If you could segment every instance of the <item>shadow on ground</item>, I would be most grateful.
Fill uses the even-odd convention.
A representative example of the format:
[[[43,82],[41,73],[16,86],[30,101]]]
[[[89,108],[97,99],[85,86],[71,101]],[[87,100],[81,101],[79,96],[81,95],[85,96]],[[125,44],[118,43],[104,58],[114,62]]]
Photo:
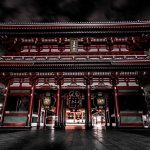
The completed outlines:
[[[116,131],[124,132],[128,133],[141,135],[146,136],[150,136],[150,129],[120,129]]]

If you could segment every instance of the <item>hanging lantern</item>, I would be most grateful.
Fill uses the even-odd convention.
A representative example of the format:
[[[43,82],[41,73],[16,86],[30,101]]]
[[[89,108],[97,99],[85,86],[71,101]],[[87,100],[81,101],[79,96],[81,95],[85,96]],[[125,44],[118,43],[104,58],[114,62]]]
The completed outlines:
[[[105,99],[102,97],[98,97],[97,100],[97,105],[100,106],[104,106],[105,104]]]
[[[47,96],[43,99],[43,105],[45,109],[49,109],[51,102],[51,98]]]

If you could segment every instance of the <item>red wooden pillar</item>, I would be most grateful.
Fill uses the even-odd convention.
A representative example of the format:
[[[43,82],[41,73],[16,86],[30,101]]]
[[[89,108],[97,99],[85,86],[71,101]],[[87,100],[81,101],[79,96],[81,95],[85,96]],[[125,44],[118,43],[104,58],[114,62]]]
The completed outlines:
[[[117,128],[118,127],[119,119],[119,110],[118,97],[118,91],[115,85],[114,88],[114,94],[115,106],[115,110],[116,124]]]
[[[63,126],[65,129],[66,123],[66,100],[63,100]]]
[[[43,123],[44,125],[44,129],[46,129],[46,123],[47,113],[47,109],[45,109],[44,116],[44,123]]]
[[[10,83],[10,80],[9,80],[5,89],[5,92],[4,97],[5,95],[4,101],[2,113],[1,120],[1,125],[3,125],[4,117],[7,103],[8,95]]]
[[[58,84],[57,93],[56,106],[56,115],[55,126],[56,128],[60,128],[60,121],[61,120],[60,116],[61,118],[60,113],[60,103],[61,89],[61,84],[60,83]]]
[[[87,116],[86,120],[87,118],[86,123],[86,128],[92,128],[92,120],[91,107],[91,90],[89,82],[86,82],[87,92]]]
[[[40,126],[40,122],[41,110],[41,98],[39,98],[38,111],[37,126],[38,129]]]
[[[144,90],[144,88],[141,84],[140,89],[141,93],[141,97],[143,100],[144,106],[143,111],[143,115],[147,114],[147,113],[149,106],[147,101],[145,101],[146,97],[146,95],[144,94],[146,94]]]
[[[32,119],[33,105],[34,96],[35,88],[35,83],[33,82],[31,90],[31,93],[29,107],[29,111],[28,115],[29,113],[28,121],[28,125],[31,126]]]
[[[61,102],[60,105],[60,125],[62,129],[65,128],[66,115],[64,114],[66,113],[65,106],[65,102],[63,97],[60,102]]]

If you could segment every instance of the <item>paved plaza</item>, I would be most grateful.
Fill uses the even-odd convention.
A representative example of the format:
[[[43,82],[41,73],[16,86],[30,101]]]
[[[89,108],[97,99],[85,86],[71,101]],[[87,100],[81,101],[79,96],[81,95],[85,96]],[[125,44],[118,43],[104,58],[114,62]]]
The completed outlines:
[[[38,130],[16,131],[1,131],[0,134],[0,150],[150,150],[150,134],[149,130],[135,130],[131,129],[127,130],[116,130],[106,129],[108,130],[102,129],[104,130],[51,130]]]

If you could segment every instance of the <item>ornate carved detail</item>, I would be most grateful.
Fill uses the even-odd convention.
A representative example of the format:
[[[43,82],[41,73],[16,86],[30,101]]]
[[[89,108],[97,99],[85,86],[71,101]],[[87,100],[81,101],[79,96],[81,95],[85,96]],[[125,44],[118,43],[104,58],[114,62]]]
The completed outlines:
[[[85,85],[91,85],[93,80],[93,74],[90,72],[86,73],[85,73],[84,77],[85,83]]]
[[[65,50],[65,39],[63,38],[57,38],[58,50],[61,52]]]
[[[49,78],[44,78],[44,84],[49,84]]]
[[[119,82],[118,77],[119,79],[119,74],[116,72],[115,71],[111,72],[111,74],[110,83],[114,86],[116,86]]]
[[[63,78],[64,78],[62,73],[54,73],[55,83],[55,84],[60,85],[58,84],[62,85],[63,83]]]
[[[111,78],[111,83],[114,87],[115,86],[119,83],[117,78]]]
[[[37,85],[38,83],[38,82],[37,78],[36,73],[32,73],[29,79],[29,84],[32,85]]]
[[[5,85],[7,85],[11,79],[10,73],[3,73],[5,74],[1,73],[0,74],[0,82],[4,84]]]
[[[143,86],[149,83],[150,83],[149,73],[147,71],[147,73],[143,71],[139,71],[141,72],[138,72],[138,76],[134,79],[137,79],[134,81],[138,84],[140,85],[138,86]]]
[[[145,50],[148,50],[150,47],[150,36],[145,34],[140,35],[142,36],[134,37],[128,37],[127,42],[127,49],[132,50],[143,50],[141,51]]]
[[[21,42],[22,42],[20,38],[14,38],[6,36],[4,36],[2,37],[1,35],[0,42],[6,50],[11,50],[11,52],[15,51],[13,52],[19,51],[21,47],[19,46],[21,46]]]
[[[83,39],[83,49],[87,50],[86,51],[90,50],[91,40],[91,38],[87,38],[89,37]]]
[[[141,76],[136,78],[136,83],[137,83],[141,86],[143,86],[150,83],[150,79],[149,76]]]
[[[112,37],[108,37],[107,40],[106,49],[110,51],[113,50],[113,42]]]

